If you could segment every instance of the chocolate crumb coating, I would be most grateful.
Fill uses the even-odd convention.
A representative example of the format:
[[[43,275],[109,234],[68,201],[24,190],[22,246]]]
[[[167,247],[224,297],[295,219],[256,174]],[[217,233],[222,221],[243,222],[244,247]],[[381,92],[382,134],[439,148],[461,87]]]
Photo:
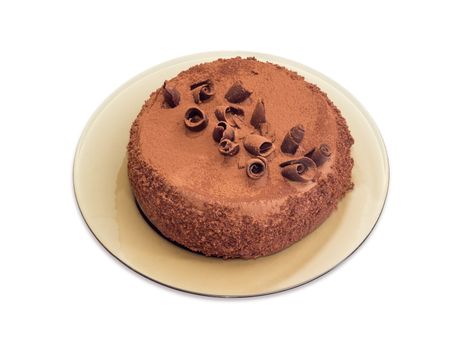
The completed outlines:
[[[174,108],[165,108],[163,88],[156,89],[145,103],[131,129],[128,150],[128,174],[133,193],[146,216],[166,237],[192,250],[211,256],[226,258],[254,258],[269,255],[289,247],[317,228],[335,209],[339,201],[353,186],[351,176],[353,164],[350,151],[354,141],[340,112],[318,87],[305,81],[303,77],[278,65],[237,57],[196,65],[166,83],[180,93],[180,102]],[[250,124],[250,119],[258,101],[262,100],[267,111],[270,133],[281,136],[272,141],[275,150],[265,159],[267,167],[263,176],[255,180],[247,175],[247,168],[239,166],[254,156],[242,146],[234,156],[226,156],[220,153],[212,134],[218,122],[215,112],[217,107],[227,105],[226,93],[238,81],[252,94],[248,98],[237,102],[228,101],[232,106],[245,110],[246,119],[238,118],[233,142],[243,146],[243,140],[250,135],[260,135],[261,131]],[[327,162],[317,169],[315,181],[299,182],[283,177],[281,164],[323,144],[328,145],[331,154]],[[215,93],[201,104],[209,126],[194,133],[185,126],[184,112],[196,105],[191,87],[194,82],[211,81]],[[302,125],[305,129],[301,144],[295,156],[279,151],[284,137],[295,125]]]

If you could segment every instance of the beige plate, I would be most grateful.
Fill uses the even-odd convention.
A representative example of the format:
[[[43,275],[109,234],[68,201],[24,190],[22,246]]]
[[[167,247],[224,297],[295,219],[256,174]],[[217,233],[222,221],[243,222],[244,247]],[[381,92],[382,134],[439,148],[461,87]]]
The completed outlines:
[[[90,229],[102,245],[114,256],[133,270],[154,281],[179,290],[211,296],[242,297],[273,293],[292,288],[313,280],[329,271],[353,253],[368,236],[380,216],[387,194],[389,178],[389,170],[386,150],[378,130],[366,111],[347,91],[325,76],[303,65],[281,58],[263,54],[246,52],[213,52],[184,57],[161,64],[141,74],[125,84],[115,92],[100,106],[86,126],[78,145],[75,157],[73,174],[76,198],[82,214]],[[164,81],[193,65],[223,57],[233,57],[238,55],[243,57],[250,56],[282,65],[297,72],[326,92],[344,114],[356,143],[353,147],[354,168],[353,173],[354,189],[341,202],[336,212],[315,232],[289,248],[275,255],[254,260],[226,260],[204,257],[174,245],[155,232],[144,220],[135,204],[127,178],[126,151],[130,127],[145,100]]]

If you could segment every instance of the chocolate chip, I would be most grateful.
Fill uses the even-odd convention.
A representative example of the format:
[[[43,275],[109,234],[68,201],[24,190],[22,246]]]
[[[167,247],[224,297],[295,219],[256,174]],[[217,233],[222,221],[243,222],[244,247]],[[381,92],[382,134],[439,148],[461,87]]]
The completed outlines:
[[[317,166],[320,166],[330,159],[331,155],[331,150],[327,144],[321,144],[318,148],[314,148],[309,151],[305,154],[305,157],[307,157],[311,159],[315,162]]]
[[[215,93],[213,88],[213,84],[211,80],[204,80],[206,81],[199,82],[194,84],[190,87],[193,92],[193,96],[194,100],[197,104],[207,101],[214,96]]]
[[[235,135],[234,129],[224,121],[220,121],[214,129],[213,132],[213,139],[217,142],[219,142],[224,139],[229,139],[230,141],[234,141]]]
[[[185,114],[185,119],[184,121],[187,128],[192,131],[200,131],[204,129],[208,124],[208,118],[204,112],[200,109],[196,107],[192,107],[187,110]]]
[[[261,125],[266,123],[266,118],[264,101],[262,99],[258,100],[252,115],[250,122],[255,128],[259,129]]]
[[[291,154],[295,154],[304,136],[305,130],[302,124],[298,124],[289,130],[289,131],[284,138],[284,139],[281,145],[281,151],[285,153]]]
[[[168,107],[173,108],[179,105],[180,101],[180,93],[174,88],[168,87],[167,85],[167,81],[165,81],[163,85],[162,89],[165,105]]]
[[[274,144],[268,139],[262,136],[254,134],[249,134],[244,140],[244,146],[247,151],[253,155],[258,156],[267,156],[273,152],[275,148]]]
[[[246,172],[248,176],[252,179],[258,179],[262,177],[265,173],[266,172],[267,164],[266,160],[262,157],[256,157],[258,158],[253,158],[248,161],[246,165]]]
[[[229,102],[234,103],[238,103],[242,102],[248,98],[252,93],[252,92],[245,89],[241,82],[237,81],[230,87],[225,96],[225,97]]]
[[[236,155],[239,151],[239,144],[231,141],[228,139],[225,139],[221,140],[218,146],[219,152],[224,155],[228,156],[232,156]]]
[[[304,182],[315,181],[317,174],[317,168],[315,163],[311,159],[306,157],[295,159],[284,162],[279,165],[282,167],[281,173],[284,177],[292,181],[300,182]]]

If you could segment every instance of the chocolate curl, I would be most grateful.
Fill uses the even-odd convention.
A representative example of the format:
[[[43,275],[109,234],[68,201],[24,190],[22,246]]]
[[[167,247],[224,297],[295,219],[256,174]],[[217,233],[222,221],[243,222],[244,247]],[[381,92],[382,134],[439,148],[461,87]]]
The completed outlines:
[[[331,154],[331,150],[327,144],[321,144],[318,148],[314,148],[309,151],[305,154],[305,157],[307,157],[313,160],[317,166],[320,166],[330,159]]]
[[[267,165],[266,159],[262,157],[256,157],[258,158],[253,158],[248,161],[246,165],[246,172],[248,176],[252,179],[256,180],[260,178],[264,175],[266,171]]]
[[[269,122],[264,122],[266,123],[261,123],[259,129],[260,135],[265,137],[269,139],[274,143],[276,136],[275,132],[272,128]]]
[[[212,81],[209,79],[195,83],[191,85],[190,86],[190,90],[193,90],[199,87],[206,85],[212,85]]]
[[[179,104],[180,100],[180,93],[174,88],[167,87],[167,81],[165,81],[162,88],[164,100],[166,105],[171,108],[175,107]]]
[[[260,129],[261,125],[266,123],[267,121],[266,119],[264,102],[261,98],[257,103],[253,112],[250,122],[255,128]]]
[[[213,139],[217,142],[219,142],[224,139],[229,139],[230,141],[234,141],[235,135],[234,129],[224,121],[220,121],[214,129],[213,132]]]
[[[289,180],[303,183],[313,181],[315,180],[317,172],[317,168],[315,163],[311,159],[306,157],[301,157],[303,158],[296,159],[281,163],[280,166],[282,167],[281,174]]]
[[[238,115],[231,115],[233,116],[232,118],[234,123],[236,127],[236,128],[240,129],[245,125],[244,120],[244,116]]]
[[[252,93],[252,92],[245,89],[240,81],[236,81],[230,88],[227,92],[225,96],[225,97],[229,102],[234,103],[238,103],[242,102],[248,98]]]
[[[221,140],[218,146],[219,152],[224,155],[228,156],[232,156],[236,155],[239,151],[239,144],[231,141],[228,139],[225,139]]]
[[[259,135],[253,134],[249,134],[244,140],[244,146],[247,151],[252,154],[256,156],[262,156],[266,157],[274,151],[275,147],[273,143],[265,137]]]
[[[281,145],[281,151],[285,153],[291,154],[295,154],[304,136],[305,130],[302,124],[298,124],[289,130],[289,131],[284,138],[284,139]]]
[[[317,166],[316,165],[313,160],[307,157],[303,157],[295,159],[294,159],[283,162],[278,165],[281,167],[281,168],[292,164],[301,164],[306,168],[313,167]]]
[[[240,128],[240,124],[244,117],[244,113],[243,109],[237,107],[229,106],[218,106],[215,111],[215,115],[217,119],[217,120],[227,122],[230,126]]]
[[[184,121],[187,128],[192,131],[200,131],[204,129],[208,124],[208,118],[204,112],[200,109],[195,107],[192,107],[187,110],[185,114],[185,119]]]
[[[190,87],[193,92],[193,96],[194,100],[197,104],[199,104],[208,100],[213,97],[215,93],[213,89],[213,84],[211,80],[206,80],[201,82],[197,83],[194,84]]]

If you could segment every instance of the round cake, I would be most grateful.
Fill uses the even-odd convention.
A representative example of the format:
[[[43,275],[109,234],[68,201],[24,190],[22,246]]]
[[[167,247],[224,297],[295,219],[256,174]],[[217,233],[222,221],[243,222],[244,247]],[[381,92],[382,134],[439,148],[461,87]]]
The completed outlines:
[[[272,254],[287,248],[313,231],[334,211],[339,201],[353,186],[351,175],[353,163],[350,153],[353,141],[344,118],[325,93],[296,73],[278,65],[249,58],[237,57],[196,65],[167,81],[149,97],[132,126],[128,148],[128,175],[135,198],[145,216],[166,238],[203,255],[227,258],[255,258]]]

